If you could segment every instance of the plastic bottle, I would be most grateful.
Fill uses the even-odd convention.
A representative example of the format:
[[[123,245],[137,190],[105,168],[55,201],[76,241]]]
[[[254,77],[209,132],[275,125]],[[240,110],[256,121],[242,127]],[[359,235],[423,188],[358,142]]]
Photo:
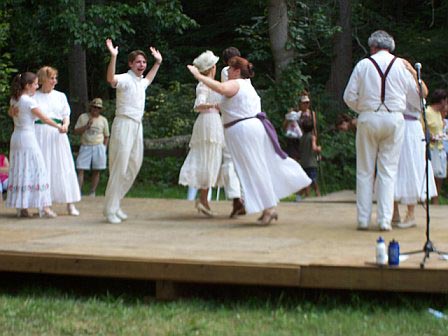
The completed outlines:
[[[386,246],[383,238],[381,236],[377,239],[376,246],[376,263],[380,265],[386,265],[388,259],[386,251]]]
[[[388,248],[388,264],[391,266],[398,266],[399,264],[399,260],[400,252],[399,243],[393,239],[394,240],[390,241]]]
[[[428,308],[428,312],[434,316],[435,317],[439,319],[446,319],[446,317],[444,313],[440,311],[436,310],[432,308]]]

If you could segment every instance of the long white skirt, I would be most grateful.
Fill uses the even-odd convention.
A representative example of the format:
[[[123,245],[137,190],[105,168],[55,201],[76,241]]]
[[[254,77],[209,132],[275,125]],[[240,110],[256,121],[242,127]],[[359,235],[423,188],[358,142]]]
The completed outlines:
[[[10,154],[9,183],[6,202],[5,203],[6,207],[13,208],[39,208],[51,206],[51,202],[50,187],[44,160],[39,146],[36,139],[34,129],[25,130],[15,129],[12,135],[10,145]]]
[[[81,198],[79,186],[75,169],[73,157],[68,138],[66,134],[60,134],[56,128],[46,125],[36,124],[36,137],[41,149],[46,165],[51,187],[51,198],[54,203],[71,203],[80,201]]]
[[[207,189],[218,185],[218,177],[220,172],[222,159],[222,152],[224,144],[224,136],[222,122],[218,113],[200,113],[194,124],[192,135],[190,142],[190,150],[182,166],[179,176],[179,184],[189,186],[198,189]]]
[[[226,129],[225,132],[226,143],[234,162],[242,187],[245,197],[245,208],[248,213],[255,213],[271,207],[276,206],[280,199],[288,196],[310,185],[311,181],[300,165],[294,160],[290,158],[282,159],[275,151],[271,141],[266,132],[263,125],[259,119],[254,118],[242,121]]]
[[[405,120],[405,130],[404,139],[401,151],[395,187],[395,192],[394,199],[404,204],[417,204],[418,201],[424,201],[426,198],[426,168],[424,135],[421,123],[417,120]],[[433,172],[431,164],[429,164],[429,197],[431,198],[437,195]]]

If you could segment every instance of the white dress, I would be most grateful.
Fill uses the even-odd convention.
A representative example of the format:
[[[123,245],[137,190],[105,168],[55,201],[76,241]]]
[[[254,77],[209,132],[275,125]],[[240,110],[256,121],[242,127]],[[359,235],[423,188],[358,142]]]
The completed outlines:
[[[11,101],[19,110],[18,115],[13,118],[14,122],[14,131],[11,137],[9,163],[10,161],[9,176],[9,183],[6,202],[6,207],[22,209],[31,208],[42,208],[47,206],[51,206],[50,186],[44,161],[41,150],[36,139],[34,125],[35,118],[31,111],[34,108],[38,106],[35,100],[30,96],[23,94],[17,102]]]
[[[190,150],[181,169],[179,177],[179,184],[189,186],[198,189],[207,189],[217,185],[218,178],[220,171],[222,159],[222,152],[224,144],[224,133],[221,118],[218,110],[213,107],[205,111],[199,112],[198,116],[194,124],[191,139],[189,144]],[[208,104],[215,104],[219,102],[221,96],[210,89],[202,83],[199,83],[196,88],[196,98],[194,106],[195,110],[199,105]]]
[[[414,111],[408,106],[405,114],[417,119],[415,120],[409,120],[405,119],[405,125],[404,140],[401,150],[395,186],[395,191],[394,200],[406,204],[415,204],[426,199],[426,171],[425,148],[424,133],[420,119],[420,112]],[[430,163],[428,168],[429,174],[429,199],[437,195],[437,191],[435,183],[434,176],[431,164]]]
[[[62,134],[55,128],[45,124],[35,124],[36,136],[44,157],[50,181],[52,201],[56,203],[71,203],[80,201],[81,197],[72,153],[67,134]],[[50,118],[62,120],[70,115],[70,110],[65,93],[53,90],[49,93],[44,93],[37,91],[34,96],[41,110]]]
[[[262,123],[257,117],[238,122],[225,130],[226,143],[234,162],[242,187],[245,197],[245,208],[248,213],[258,212],[277,205],[280,199],[290,195],[311,184],[311,181],[300,165],[294,160],[290,158],[283,159],[275,152],[273,144],[268,136]],[[261,112],[261,103],[258,95],[249,80],[238,79],[240,88],[236,95],[230,98],[223,98],[220,105],[223,118],[225,124],[238,119],[252,117]]]

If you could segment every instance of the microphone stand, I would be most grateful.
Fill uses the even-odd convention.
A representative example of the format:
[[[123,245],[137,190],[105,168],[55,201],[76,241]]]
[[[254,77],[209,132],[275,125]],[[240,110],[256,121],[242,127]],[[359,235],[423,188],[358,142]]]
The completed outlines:
[[[430,134],[427,122],[426,111],[424,102],[423,91],[421,76],[421,64],[416,62],[415,67],[417,71],[417,80],[420,92],[420,106],[423,117],[425,136],[425,170],[426,180],[425,178],[426,186],[426,198],[425,202],[426,208],[426,241],[424,245],[422,250],[419,250],[402,253],[402,255],[409,255],[421,253],[424,253],[424,257],[420,264],[420,267],[422,270],[425,266],[426,260],[430,258],[430,253],[435,253],[439,255],[444,255],[448,252],[443,252],[436,249],[430,238],[430,217],[429,194],[429,161],[431,160],[430,145]]]

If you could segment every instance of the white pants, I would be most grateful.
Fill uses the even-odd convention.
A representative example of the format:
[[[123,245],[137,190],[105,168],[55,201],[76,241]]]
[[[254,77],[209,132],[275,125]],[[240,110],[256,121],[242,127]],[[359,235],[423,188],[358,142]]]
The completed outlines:
[[[404,119],[402,113],[380,112],[364,112],[359,115],[357,126],[356,142],[357,164],[357,219],[359,225],[369,225],[371,217],[375,165],[377,169],[376,177],[377,181],[377,223],[380,225],[390,225],[393,212],[394,192],[395,180],[397,172],[400,152],[404,134]]]
[[[235,169],[231,155],[225,144],[222,153],[223,153],[220,176],[221,174],[222,183],[224,187],[227,199],[241,198],[241,187],[239,179],[235,171]]]
[[[143,159],[143,135],[142,124],[131,119],[123,117],[115,117],[112,125],[111,134],[109,145],[109,177],[105,193],[105,202],[104,215],[115,214],[120,208],[120,203],[126,194],[130,189],[141,167]]]

